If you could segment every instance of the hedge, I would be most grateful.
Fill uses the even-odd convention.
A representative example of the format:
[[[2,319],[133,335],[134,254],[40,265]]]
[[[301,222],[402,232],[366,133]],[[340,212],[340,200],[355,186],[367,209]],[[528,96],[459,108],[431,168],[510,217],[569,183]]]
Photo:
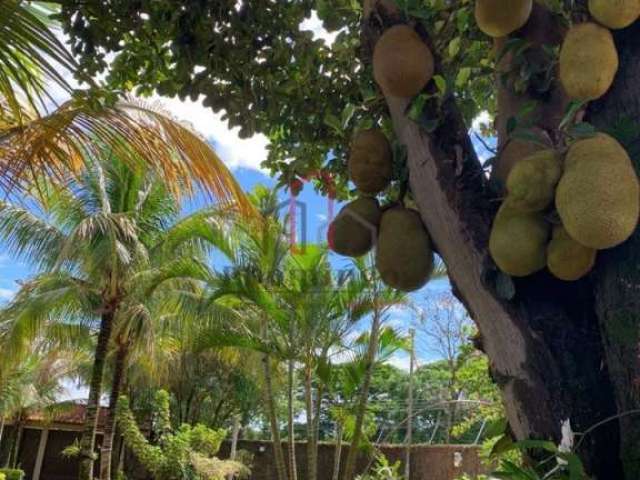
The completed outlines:
[[[18,469],[14,469],[0,468],[0,474],[2,474],[5,476],[6,480],[23,480],[24,478],[25,472],[22,470]]]

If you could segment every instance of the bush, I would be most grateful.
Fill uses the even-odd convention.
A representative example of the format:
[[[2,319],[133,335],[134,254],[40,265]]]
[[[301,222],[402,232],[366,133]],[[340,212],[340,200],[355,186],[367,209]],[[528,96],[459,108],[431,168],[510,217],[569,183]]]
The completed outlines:
[[[0,474],[4,475],[5,479],[6,480],[23,480],[24,478],[25,473],[23,470],[17,469],[11,469],[4,468],[0,469]]]

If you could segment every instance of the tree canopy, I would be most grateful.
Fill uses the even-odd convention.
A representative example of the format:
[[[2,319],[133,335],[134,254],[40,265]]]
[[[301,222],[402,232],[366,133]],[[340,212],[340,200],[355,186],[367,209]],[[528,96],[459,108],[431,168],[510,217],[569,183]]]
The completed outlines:
[[[240,126],[241,137],[263,132],[271,141],[266,166],[286,184],[296,177],[309,178],[321,170],[334,174],[340,196],[347,196],[346,151],[353,131],[379,124],[391,129],[383,97],[374,84],[370,63],[363,61],[369,54],[360,40],[359,28],[363,13],[361,1],[240,2],[212,1],[144,2],[112,1],[107,6],[75,0],[63,3],[60,16],[83,71],[91,75],[106,73],[108,85],[142,94],[157,94],[201,101],[215,112],[223,111],[230,127]],[[416,99],[412,115],[433,129],[439,119],[422,116],[425,102],[441,101],[445,95],[455,95],[460,101],[467,120],[471,121],[482,111],[494,112],[493,69],[494,63],[491,42],[475,27],[472,2],[408,2],[404,6],[408,17],[435,30],[438,50],[444,52],[442,73],[436,77],[436,89]],[[313,15],[320,17],[323,27],[335,37],[332,42],[327,42],[303,24]],[[319,179],[316,185],[326,191],[331,187]],[[402,180],[402,165],[398,165],[395,180]]]

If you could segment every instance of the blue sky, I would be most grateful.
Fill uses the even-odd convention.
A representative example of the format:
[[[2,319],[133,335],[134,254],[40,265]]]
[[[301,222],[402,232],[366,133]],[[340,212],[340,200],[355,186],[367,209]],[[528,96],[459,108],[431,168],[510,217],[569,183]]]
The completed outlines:
[[[200,135],[211,143],[218,154],[234,174],[244,190],[249,191],[259,184],[271,187],[275,186],[275,181],[267,176],[260,164],[266,159],[268,141],[263,135],[257,135],[249,139],[239,139],[238,129],[229,129],[220,114],[216,114],[202,106],[199,102],[184,101],[156,97],[151,100],[159,102],[159,107],[170,113],[179,120],[190,124]],[[328,212],[328,201],[314,192],[312,186],[306,186],[298,199],[306,205],[307,230],[306,235],[308,242],[325,241]],[[12,258],[0,242],[0,304],[9,300],[17,289],[19,280],[28,278],[32,273],[29,266]],[[419,306],[431,298],[450,292],[450,286],[447,280],[431,281],[424,289],[411,294],[412,301]],[[388,323],[402,331],[406,332],[411,325],[416,314],[414,310],[406,309],[394,309],[389,316]],[[337,33],[330,34],[322,29],[321,24],[315,15],[300,25],[301,29],[314,31],[315,36],[331,43]],[[438,358],[434,348],[423,338],[417,338],[418,348],[417,355],[419,364]],[[401,368],[408,368],[408,354],[398,353],[391,359],[391,363]],[[84,389],[68,384],[69,398],[82,398],[85,394]],[[484,160],[492,155],[478,141],[474,140],[480,157]],[[348,260],[332,254],[332,264],[337,268],[348,264]],[[488,116],[481,115],[473,124],[477,132],[477,123],[489,121]],[[52,96],[61,102],[63,99],[53,88]],[[198,200],[185,209],[195,208],[202,202]],[[363,322],[361,329],[367,328],[367,323]],[[335,212],[339,211],[339,205],[335,205]],[[283,192],[283,200],[288,199]]]
[[[231,170],[244,190],[249,191],[259,184],[271,187],[275,187],[275,180],[269,177],[261,167],[262,161],[266,159],[268,141],[264,136],[257,135],[249,139],[239,139],[237,128],[230,130],[219,115],[195,102],[156,98],[164,109],[180,120],[188,123],[212,144],[217,153]],[[328,199],[315,193],[311,185],[306,185],[298,199],[305,204],[307,221],[306,237],[308,242],[314,243],[325,239],[328,213]],[[29,266],[13,258],[0,243],[0,302],[6,302],[18,288],[17,281],[27,278],[32,273]],[[429,298],[450,292],[449,282],[443,279],[431,282],[423,289],[411,295],[412,299],[418,306]],[[410,326],[416,313],[408,309],[395,309],[389,319],[389,323],[405,332]],[[436,353],[423,341],[417,341],[421,346],[418,352],[419,363],[436,359]],[[402,368],[408,368],[408,355],[398,354],[391,362]],[[332,254],[332,264],[337,268],[348,265],[348,260]],[[481,157],[486,159],[490,155],[478,141],[476,147]],[[186,206],[187,211],[197,207],[202,201],[198,199],[191,205]],[[283,192],[281,200],[286,201],[288,196]],[[333,208],[336,213],[340,207],[337,203]]]

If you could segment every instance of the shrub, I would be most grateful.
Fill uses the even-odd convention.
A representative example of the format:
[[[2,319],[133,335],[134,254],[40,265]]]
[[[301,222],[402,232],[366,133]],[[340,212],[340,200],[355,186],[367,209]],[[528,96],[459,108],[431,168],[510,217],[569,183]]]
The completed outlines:
[[[5,480],[23,480],[24,478],[25,473],[23,470],[17,469],[13,469],[3,468],[1,469],[0,470],[0,474],[4,475]],[[1,477],[0,480],[2,480]]]

